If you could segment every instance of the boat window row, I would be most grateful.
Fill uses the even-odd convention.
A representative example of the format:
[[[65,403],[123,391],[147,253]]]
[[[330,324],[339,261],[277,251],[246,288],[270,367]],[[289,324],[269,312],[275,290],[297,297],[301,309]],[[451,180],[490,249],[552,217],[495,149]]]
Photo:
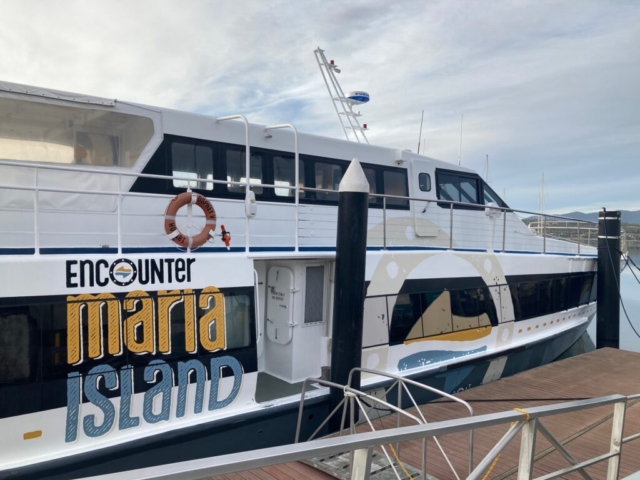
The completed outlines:
[[[137,179],[132,190],[156,193],[179,192],[189,188],[211,197],[233,198],[244,199],[247,174],[246,154],[244,146],[165,135],[164,145],[160,147],[143,172],[178,177],[164,185],[156,180]],[[249,182],[257,200],[283,202],[293,202],[295,197],[294,186],[328,191],[324,192],[300,190],[300,202],[336,205],[338,201],[338,187],[349,165],[348,161],[301,154],[297,180],[295,176],[295,158],[293,153],[250,147]],[[367,164],[362,164],[372,194],[384,194],[401,197],[408,197],[408,181],[406,169]],[[400,198],[387,198],[387,205],[391,208],[408,208],[408,200]],[[371,197],[369,202],[371,207],[382,207],[382,198]],[[193,180],[197,178],[238,183],[216,183]]]
[[[502,288],[479,287],[454,290],[441,289],[387,296],[387,310],[391,319],[389,330],[389,345],[395,345],[432,336],[452,333],[494,325],[499,323],[496,305],[502,306]],[[594,273],[586,273],[539,280],[510,282],[507,295],[511,297],[514,310],[514,320],[519,321],[559,312],[594,302],[597,289]]]
[[[594,273],[587,273],[569,276],[533,281],[522,281],[510,285],[510,290],[514,311],[515,321],[524,320],[562,311],[588,304],[596,300],[597,287]]]
[[[507,208],[506,203],[476,174],[469,173],[450,170],[436,169],[437,193],[438,199],[446,201],[464,203],[476,205],[487,205],[491,203],[501,207]],[[463,206],[454,206],[454,208],[466,208]]]
[[[394,345],[426,337],[456,332],[498,324],[496,308],[488,287],[482,287],[449,291],[445,289],[418,293],[408,293],[387,297],[388,308],[391,312],[391,321],[389,335],[389,344]]]
[[[218,293],[206,295],[191,292],[169,291],[160,295],[156,292],[150,292],[147,297],[129,297],[119,294],[75,296],[73,302],[64,297],[36,302],[30,297],[30,305],[0,305],[0,373],[0,385],[64,377],[71,371],[87,371],[94,366],[105,362],[116,368],[126,365],[143,366],[155,357],[167,361],[211,356],[215,346],[222,350],[218,353],[233,354],[255,345],[253,290],[249,288],[220,289],[222,296]],[[224,328],[222,330],[215,316],[224,311]],[[114,339],[120,350],[117,354],[110,354]],[[223,297],[224,309],[218,303]]]

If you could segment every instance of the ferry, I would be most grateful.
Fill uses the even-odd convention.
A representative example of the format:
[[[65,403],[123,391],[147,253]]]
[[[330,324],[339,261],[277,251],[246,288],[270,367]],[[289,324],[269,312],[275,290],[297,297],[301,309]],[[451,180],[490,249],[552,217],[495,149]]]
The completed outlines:
[[[551,362],[572,346],[585,332],[596,311],[596,249],[534,233],[522,220],[528,215],[509,207],[474,170],[409,151],[301,133],[292,125],[258,125],[239,115],[214,117],[0,81],[0,478],[77,478],[260,448],[293,442],[304,380],[328,378],[331,358],[338,186],[352,159],[358,158],[370,186],[361,366],[375,372],[362,375],[362,389],[370,392],[390,384],[385,374],[398,375],[453,393]],[[329,414],[329,390],[318,384],[307,392],[301,430],[308,437]]]

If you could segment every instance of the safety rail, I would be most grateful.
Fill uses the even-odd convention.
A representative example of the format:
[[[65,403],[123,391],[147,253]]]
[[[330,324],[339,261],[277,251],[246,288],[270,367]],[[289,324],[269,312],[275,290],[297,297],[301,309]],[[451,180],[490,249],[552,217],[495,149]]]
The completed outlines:
[[[511,426],[507,431],[467,477],[468,480],[476,480],[488,477],[493,464],[510,442],[522,431],[517,475],[519,480],[533,480],[533,468],[535,457],[536,435],[539,431],[567,461],[569,466],[536,478],[536,480],[548,480],[577,472],[587,479],[592,479],[586,468],[600,462],[608,461],[607,480],[618,480],[622,445],[640,436],[622,437],[627,401],[640,396],[610,395],[591,399],[580,400],[523,409],[519,409],[437,422],[342,436],[326,438],[300,443],[153,467],[91,478],[109,478],[113,480],[146,479],[182,480],[203,478],[312,458],[332,456],[347,451],[353,452],[352,480],[369,480],[371,452],[381,445],[426,439],[506,424]],[[543,418],[613,405],[612,427],[608,452],[578,462],[541,422]]]
[[[428,422],[407,385],[415,387],[448,399],[463,405],[469,411],[469,416],[473,417],[473,409],[469,403],[448,393],[410,379],[389,373],[360,367],[356,367],[350,371],[346,387],[329,381],[310,378],[304,381],[302,389],[295,439],[295,443],[300,442],[300,436],[307,386],[314,383],[344,391],[345,395],[342,400],[306,441],[312,441],[342,406],[342,414],[339,434],[342,435],[344,430],[347,411],[350,411],[349,433],[354,435],[355,431],[354,413],[356,404],[365,417],[367,423],[374,432],[375,430],[368,413],[363,404],[374,410],[376,404],[389,409],[391,413],[395,412],[397,420],[397,427],[401,427],[401,419],[403,415],[420,424],[427,424]],[[354,375],[364,373],[389,378],[392,382],[379,397],[365,393],[352,387]],[[434,441],[456,479],[461,480],[459,476],[437,438],[434,435]],[[402,409],[404,392],[407,395],[418,416],[412,415]],[[426,478],[427,443],[425,438],[422,449],[422,478]],[[473,468],[473,429],[471,429],[469,440],[469,474]],[[397,404],[393,405],[383,399],[395,388],[397,388]],[[399,475],[384,445],[382,449],[396,475]],[[396,443],[395,450],[392,446],[392,452],[399,464],[400,443]],[[367,405],[362,399],[372,401],[374,405]]]
[[[217,214],[220,220],[234,223],[234,244],[241,237],[242,250],[249,252],[251,246],[264,249],[271,246],[287,247],[296,252],[306,248],[335,246],[337,209],[303,196],[337,195],[336,190],[252,182],[250,173],[241,181],[191,178],[179,175],[158,175],[119,170],[112,171],[78,166],[31,164],[0,159],[0,168],[14,167],[33,172],[33,184],[25,184],[24,174],[18,184],[0,183],[0,189],[7,195],[0,206],[0,213],[6,216],[20,214],[19,222],[7,221],[15,227],[0,233],[9,237],[22,236],[12,242],[3,241],[2,247],[24,246],[31,235],[34,254],[38,255],[43,247],[43,236],[72,235],[85,236],[88,240],[78,243],[117,247],[117,253],[122,253],[124,247],[172,246],[168,241],[150,241],[144,237],[163,237],[162,222],[151,221],[152,217],[161,217],[165,204],[160,199],[169,200],[174,195],[130,191],[130,183],[137,178],[158,181],[178,181],[190,187],[223,185],[241,187],[247,192],[255,188],[268,188],[289,191],[292,202],[261,202],[265,210],[252,219],[246,214],[242,199],[226,197],[211,197],[206,189],[197,191],[215,201],[216,206],[225,205],[224,214]],[[400,247],[455,249],[498,252],[557,253],[581,256],[587,253],[595,256],[595,251],[585,251],[585,247],[598,235],[592,235],[595,223],[556,215],[542,214],[492,205],[479,205],[441,200],[378,194],[372,194],[369,215],[368,247],[385,250]],[[45,172],[71,172],[107,176],[103,189],[60,186],[60,178],[43,178]],[[51,206],[51,197],[59,204],[70,195],[90,200],[107,196],[103,208],[69,209]],[[557,238],[552,222],[575,222],[579,235],[575,238]],[[106,220],[81,230],[87,216],[111,216],[115,221]],[[298,155],[297,133],[292,124],[265,126],[265,135],[274,129],[291,128],[294,132],[296,159]],[[188,210],[186,215],[179,214],[180,221],[186,221],[189,229],[199,227],[199,217],[194,219]],[[542,217],[541,225],[527,226],[523,221],[532,216]],[[125,200],[138,197],[145,210]],[[122,237],[144,239],[124,245]],[[49,240],[50,245],[76,246]],[[27,211],[33,214],[32,226],[28,222]],[[146,217],[150,220],[145,223],[132,219]],[[20,197],[17,201],[8,192],[14,191]],[[238,229],[243,222],[244,232],[238,234]],[[258,224],[251,233],[251,223]],[[44,216],[51,227],[47,229]],[[153,208],[148,207],[154,198]],[[280,227],[271,226],[276,221]],[[128,185],[122,186],[126,178]]]

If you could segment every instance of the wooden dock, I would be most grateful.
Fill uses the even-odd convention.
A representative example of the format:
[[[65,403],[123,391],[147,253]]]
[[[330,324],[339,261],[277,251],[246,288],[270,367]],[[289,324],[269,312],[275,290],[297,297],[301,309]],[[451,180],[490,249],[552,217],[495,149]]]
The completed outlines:
[[[632,395],[640,392],[640,354],[612,349],[604,349],[557,362],[457,394],[472,405],[476,416],[516,408],[520,409],[613,394]],[[613,409],[608,406],[552,417],[542,423],[578,462],[608,452],[611,430]],[[214,477],[217,480],[326,480],[332,477],[300,462],[294,462]],[[466,432],[440,437],[439,441],[459,476],[464,479],[468,473],[468,446],[469,436]],[[537,435],[534,477],[569,466],[569,462],[541,435]],[[502,453],[486,478],[491,479],[512,479],[516,477],[520,446],[519,434]],[[505,425],[476,430],[474,445],[474,465],[477,465],[508,429]],[[422,406],[421,409],[429,423],[465,416],[462,406],[449,401],[439,401]],[[428,473],[439,480],[456,479],[433,440],[428,440]],[[640,440],[623,445],[619,479],[640,471]],[[402,443],[399,455],[402,462],[420,469],[422,441]],[[636,406],[640,399],[628,402],[625,422],[624,437],[640,432],[640,406]],[[587,472],[595,479],[606,478],[607,461],[586,468]],[[396,427],[396,415],[373,421],[376,430]],[[577,472],[561,477],[569,479],[582,479]],[[362,425],[357,431],[368,431]],[[403,426],[412,424],[404,419]]]

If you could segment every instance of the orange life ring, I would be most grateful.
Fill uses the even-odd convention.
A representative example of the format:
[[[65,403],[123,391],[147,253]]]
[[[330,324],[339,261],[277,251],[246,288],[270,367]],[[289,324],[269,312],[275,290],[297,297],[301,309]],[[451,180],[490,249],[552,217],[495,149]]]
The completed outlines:
[[[200,194],[189,192],[183,192],[172,199],[166,209],[164,226],[166,235],[177,245],[186,248],[197,248],[205,244],[209,238],[214,236],[214,231],[216,227],[216,214],[213,206],[206,197]],[[203,211],[206,221],[204,228],[197,234],[193,236],[187,236],[179,230],[176,224],[176,215],[180,208],[189,204],[198,206]]]

